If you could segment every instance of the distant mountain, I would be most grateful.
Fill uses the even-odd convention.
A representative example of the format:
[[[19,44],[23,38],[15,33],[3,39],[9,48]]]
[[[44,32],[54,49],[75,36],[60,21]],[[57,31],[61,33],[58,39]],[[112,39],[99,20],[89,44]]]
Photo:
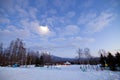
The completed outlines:
[[[66,62],[67,61],[73,63],[79,63],[78,60],[78,58],[64,58],[52,55],[51,54],[52,61],[56,63],[57,61],[57,63],[62,62]],[[96,64],[96,62],[99,63],[99,59],[101,58],[97,57],[91,57],[93,58],[88,59],[90,58],[80,58],[80,61],[84,61],[82,62],[89,60],[92,62],[90,63],[94,63],[94,60]]]
[[[52,55],[51,56],[52,60],[55,62],[66,62],[67,61],[72,62],[78,59],[72,58],[64,58]]]

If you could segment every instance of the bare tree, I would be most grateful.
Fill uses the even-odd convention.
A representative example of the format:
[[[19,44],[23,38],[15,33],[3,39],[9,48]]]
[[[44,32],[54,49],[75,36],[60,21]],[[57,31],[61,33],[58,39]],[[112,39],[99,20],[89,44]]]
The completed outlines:
[[[41,56],[43,56],[44,62],[46,64],[50,64],[51,62],[51,56],[49,52],[45,51],[46,52],[41,52]]]
[[[100,49],[98,52],[101,57],[100,56],[100,61],[102,65],[102,66],[106,66],[107,62],[107,54],[105,50],[104,49]]]
[[[78,54],[78,60],[79,64],[83,63],[81,64],[85,63],[83,64],[88,63],[89,63],[90,58],[92,57],[90,53],[90,49],[88,48],[84,48],[84,50],[80,48],[79,48],[77,52]]]
[[[80,47],[77,52],[78,56],[78,60],[79,64],[82,63],[80,59],[81,59],[83,54],[83,51]]]
[[[87,64],[90,64],[90,60],[92,57],[90,53],[90,49],[88,48],[84,48],[84,54],[87,59],[86,62],[87,60]]]
[[[90,49],[88,48],[84,48],[84,54],[86,58],[91,58],[92,57],[90,53]]]
[[[11,60],[11,65],[16,63],[24,65],[22,64],[25,64],[26,52],[25,43],[24,45],[23,41],[18,38],[19,39],[14,40],[16,41],[11,41],[10,46],[6,49],[5,53],[6,51],[8,55],[9,52],[10,55],[9,56],[11,57],[10,62]]]
[[[98,52],[100,56],[101,54],[106,57],[107,55],[106,51],[104,49],[100,49]]]

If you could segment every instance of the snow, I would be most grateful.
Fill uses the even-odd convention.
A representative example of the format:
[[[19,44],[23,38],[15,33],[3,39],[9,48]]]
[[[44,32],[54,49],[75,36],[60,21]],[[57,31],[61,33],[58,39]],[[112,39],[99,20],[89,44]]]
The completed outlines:
[[[46,67],[48,66],[42,67],[38,67],[30,66],[26,68],[24,67],[15,67],[17,68],[9,67],[0,67],[0,80],[120,80],[120,72],[116,72],[105,70],[103,70],[103,71],[98,68],[98,70],[95,69],[96,66],[90,66],[89,69],[87,69],[84,73],[81,68],[80,70],[80,65],[74,65],[66,66],[56,65],[58,66],[54,66],[50,67],[52,66]],[[81,65],[82,69],[84,66],[85,65]]]

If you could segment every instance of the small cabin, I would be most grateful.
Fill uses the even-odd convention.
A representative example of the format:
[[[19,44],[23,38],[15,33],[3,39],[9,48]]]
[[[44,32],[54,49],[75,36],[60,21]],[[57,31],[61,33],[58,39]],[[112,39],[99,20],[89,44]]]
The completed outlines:
[[[67,62],[64,63],[64,65],[71,65],[71,63],[67,61]]]

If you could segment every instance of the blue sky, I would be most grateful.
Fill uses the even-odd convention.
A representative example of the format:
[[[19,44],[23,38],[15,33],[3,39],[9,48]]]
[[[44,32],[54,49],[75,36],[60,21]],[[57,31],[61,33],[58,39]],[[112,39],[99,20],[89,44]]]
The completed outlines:
[[[34,50],[45,51],[49,51],[51,54],[63,57],[73,57],[78,56],[76,52],[78,48],[83,48],[87,47],[91,49],[91,54],[94,56],[98,56],[98,50],[100,49],[104,49],[107,51],[119,51],[120,49],[120,0],[0,0],[0,42],[4,42],[4,47],[8,46],[11,40],[16,40],[14,39],[18,38],[22,39],[26,44],[26,47],[31,49]]]

